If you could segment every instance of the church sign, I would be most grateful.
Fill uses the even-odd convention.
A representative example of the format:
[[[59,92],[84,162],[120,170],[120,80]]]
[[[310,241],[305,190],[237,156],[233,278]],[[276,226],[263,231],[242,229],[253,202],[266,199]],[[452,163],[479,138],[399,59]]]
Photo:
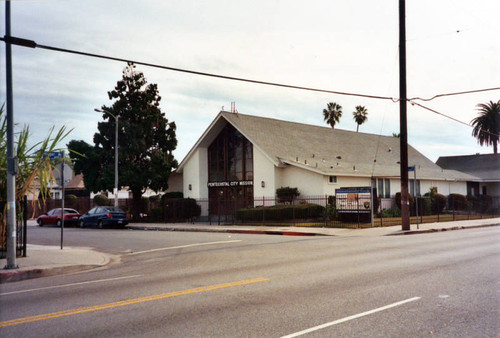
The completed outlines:
[[[209,188],[214,187],[229,187],[248,186],[253,186],[253,181],[251,180],[247,180],[245,181],[233,181],[213,182],[208,182],[208,184],[207,184]]]

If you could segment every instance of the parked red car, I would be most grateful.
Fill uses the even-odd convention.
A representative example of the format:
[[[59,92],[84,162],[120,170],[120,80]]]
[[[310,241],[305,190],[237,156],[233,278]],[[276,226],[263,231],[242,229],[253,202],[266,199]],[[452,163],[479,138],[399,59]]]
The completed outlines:
[[[56,224],[59,228],[63,222],[61,222],[62,216],[62,208],[57,208],[52,210],[38,217],[37,220],[38,225],[42,227],[43,225],[48,224]],[[65,225],[77,225],[79,219],[81,215],[77,210],[68,208],[64,208],[64,221]]]

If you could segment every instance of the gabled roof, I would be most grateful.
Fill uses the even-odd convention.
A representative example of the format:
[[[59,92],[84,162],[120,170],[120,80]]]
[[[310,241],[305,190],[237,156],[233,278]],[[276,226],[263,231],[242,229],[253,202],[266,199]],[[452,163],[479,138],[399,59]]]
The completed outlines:
[[[445,169],[452,169],[473,175],[479,178],[475,181],[486,182],[500,182],[500,154],[478,154],[476,155],[454,156],[439,157],[436,164]]]
[[[85,189],[84,181],[83,178],[83,174],[74,175],[71,181],[67,183],[66,188],[69,189]]]
[[[261,151],[277,166],[286,165],[293,165],[325,175],[356,176],[360,177],[400,177],[399,156],[399,138],[364,133],[360,133],[339,129],[296,123],[274,119],[227,112],[220,112],[216,118],[184,159],[179,166],[179,171],[182,171],[183,166],[198,146],[208,147],[226,123],[231,124]],[[422,179],[457,180],[471,180],[472,176],[452,170],[444,170],[409,145],[408,149],[410,166],[417,165],[417,178]]]

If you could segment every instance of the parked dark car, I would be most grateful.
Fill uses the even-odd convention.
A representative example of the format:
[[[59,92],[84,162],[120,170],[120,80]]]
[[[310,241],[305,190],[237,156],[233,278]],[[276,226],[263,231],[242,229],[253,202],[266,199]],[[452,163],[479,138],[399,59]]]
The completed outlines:
[[[52,210],[38,217],[37,220],[38,225],[42,227],[43,225],[50,224],[56,224],[59,228],[62,223],[62,208],[57,208]],[[77,210],[68,208],[64,208],[64,221],[65,225],[77,225],[79,219],[81,215]]]
[[[117,207],[111,206],[99,206],[89,210],[89,211],[80,217],[78,224],[80,227],[91,226],[96,226],[99,228],[101,228],[112,225],[116,225],[122,227],[128,224],[128,215],[123,211]]]

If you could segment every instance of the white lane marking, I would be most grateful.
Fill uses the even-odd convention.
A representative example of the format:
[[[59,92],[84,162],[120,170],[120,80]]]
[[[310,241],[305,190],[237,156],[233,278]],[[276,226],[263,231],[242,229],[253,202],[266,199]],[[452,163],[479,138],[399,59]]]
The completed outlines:
[[[284,336],[281,338],[290,338],[299,336],[328,327],[335,325],[355,319],[372,314],[378,312],[382,311],[411,302],[421,299],[421,297],[415,297],[394,303],[375,309],[354,315],[337,320],[304,330],[299,332],[293,333],[289,335]]]
[[[143,275],[134,275],[130,276],[126,276],[106,279],[87,281],[68,284],[60,285],[45,287],[31,289],[15,291],[4,293],[0,293],[0,296],[15,294],[30,292],[43,290],[59,288],[81,285],[96,283],[106,282],[133,278],[140,277]]]
[[[243,240],[231,240],[229,241],[220,241],[214,242],[198,243],[179,246],[172,247],[160,248],[142,251],[135,252],[127,254],[126,255],[126,256],[135,255],[160,251],[171,250],[185,248],[200,246],[210,245],[219,244],[226,244],[240,242]]]

